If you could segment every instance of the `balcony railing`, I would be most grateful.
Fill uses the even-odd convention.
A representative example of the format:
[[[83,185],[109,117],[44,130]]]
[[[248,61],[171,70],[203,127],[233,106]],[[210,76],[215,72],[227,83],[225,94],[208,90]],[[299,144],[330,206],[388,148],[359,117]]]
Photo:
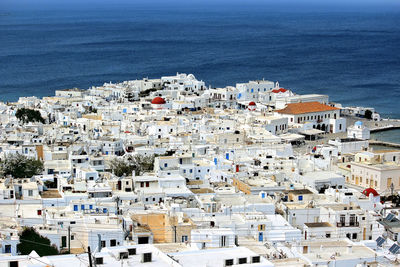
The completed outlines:
[[[359,226],[359,222],[351,222],[347,223],[343,222],[337,222],[337,227],[357,227]]]

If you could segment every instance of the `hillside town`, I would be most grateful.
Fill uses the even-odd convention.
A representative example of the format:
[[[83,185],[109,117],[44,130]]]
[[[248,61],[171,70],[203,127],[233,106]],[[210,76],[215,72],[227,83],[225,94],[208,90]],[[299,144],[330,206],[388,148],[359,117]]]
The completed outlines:
[[[0,157],[1,161],[0,196],[0,266],[200,266],[226,267],[231,266],[338,266],[392,266],[400,262],[400,150],[374,147],[369,143],[371,127],[379,127],[382,118],[373,108],[347,107],[331,102],[328,95],[314,94],[300,94],[280,86],[278,82],[263,80],[251,81],[221,88],[212,88],[192,74],[177,73],[173,76],[103,84],[84,90],[75,88],[55,91],[54,97],[20,97],[17,102],[0,103]],[[36,235],[38,239],[27,239],[28,235]]]

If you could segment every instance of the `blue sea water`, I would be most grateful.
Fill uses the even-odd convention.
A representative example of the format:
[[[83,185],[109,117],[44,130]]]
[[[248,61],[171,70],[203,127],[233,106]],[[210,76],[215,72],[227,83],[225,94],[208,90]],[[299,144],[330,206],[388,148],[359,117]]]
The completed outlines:
[[[13,101],[22,96],[35,95],[39,96],[54,95],[54,90],[74,87],[87,88],[93,85],[100,85],[107,81],[120,81],[145,77],[153,78],[180,72],[192,73],[212,86],[224,86],[255,79],[279,80],[281,86],[291,89],[298,93],[314,93],[329,94],[331,100],[347,105],[373,106],[383,115],[400,118],[400,98],[400,10],[355,12],[301,11],[269,10],[268,7],[240,8],[236,6],[210,9],[188,6],[184,8],[159,7],[89,8],[70,10],[58,10],[0,9],[0,101]]]
[[[377,140],[394,143],[400,143],[400,129],[395,129],[391,130],[378,132],[375,132],[371,133],[371,139],[373,140]],[[378,147],[386,149],[389,149],[386,147],[382,147],[378,146]]]

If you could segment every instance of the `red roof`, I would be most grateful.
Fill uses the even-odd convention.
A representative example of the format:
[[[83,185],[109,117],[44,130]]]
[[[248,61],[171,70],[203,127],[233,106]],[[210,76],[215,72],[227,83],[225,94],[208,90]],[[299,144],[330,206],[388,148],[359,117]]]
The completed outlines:
[[[279,113],[286,114],[290,114],[294,115],[307,113],[320,112],[326,111],[339,110],[338,108],[323,104],[319,102],[302,102],[300,103],[292,103],[287,105],[284,109],[278,110],[276,111]]]
[[[256,103],[252,101],[247,105],[252,106],[256,106]]]
[[[375,189],[371,188],[366,188],[368,189],[365,189],[362,193],[367,196],[370,196],[368,195],[373,194],[374,197],[379,196],[379,195]]]
[[[155,97],[151,102],[151,104],[165,104],[166,102],[163,98],[159,97]]]
[[[283,93],[287,91],[287,89],[281,88],[279,89],[275,89],[271,91],[274,93],[278,93],[282,92]]]

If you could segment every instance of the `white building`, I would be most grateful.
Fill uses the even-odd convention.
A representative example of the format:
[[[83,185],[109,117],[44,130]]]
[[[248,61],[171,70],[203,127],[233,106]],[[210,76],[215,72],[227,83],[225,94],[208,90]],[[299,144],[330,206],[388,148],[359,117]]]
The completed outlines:
[[[357,121],[353,126],[349,126],[347,130],[347,137],[350,138],[358,138],[356,139],[366,140],[370,139],[370,132],[369,128],[364,125],[362,121]]]
[[[343,132],[346,130],[346,119],[340,117],[340,109],[316,102],[302,102],[298,103],[289,104],[283,109],[276,111],[277,114],[283,117],[287,117],[289,125],[292,126],[306,124],[310,124],[316,129],[326,132],[334,133]]]

